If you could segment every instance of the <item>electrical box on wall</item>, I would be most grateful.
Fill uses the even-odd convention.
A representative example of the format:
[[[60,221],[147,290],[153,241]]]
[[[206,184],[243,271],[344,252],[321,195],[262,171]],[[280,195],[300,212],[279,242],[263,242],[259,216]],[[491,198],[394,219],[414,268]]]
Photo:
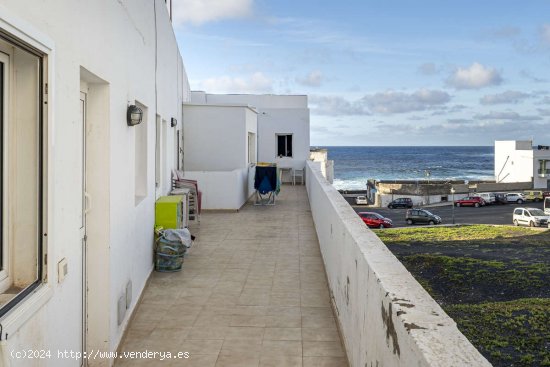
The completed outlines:
[[[58,282],[61,283],[63,282],[68,273],[68,262],[66,258],[64,258],[58,262]]]

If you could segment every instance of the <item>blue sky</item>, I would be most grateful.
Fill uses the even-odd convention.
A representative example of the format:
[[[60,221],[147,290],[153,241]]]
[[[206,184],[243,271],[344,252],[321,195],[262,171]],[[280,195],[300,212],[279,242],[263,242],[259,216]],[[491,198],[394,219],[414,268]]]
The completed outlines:
[[[216,93],[251,93],[308,94],[311,111],[311,145],[492,145],[495,139],[534,139],[535,144],[550,144],[550,1],[535,0],[523,2],[503,0],[447,2],[441,1],[329,1],[174,0],[175,10],[174,20],[177,37],[192,89]]]

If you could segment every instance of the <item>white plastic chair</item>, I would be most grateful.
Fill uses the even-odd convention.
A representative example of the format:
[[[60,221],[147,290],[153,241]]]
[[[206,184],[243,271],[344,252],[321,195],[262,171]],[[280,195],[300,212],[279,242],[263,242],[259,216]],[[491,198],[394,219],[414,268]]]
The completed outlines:
[[[300,183],[303,185],[305,182],[305,173],[303,168],[301,169],[293,169],[293,185],[296,185],[296,178],[299,177],[300,179]]]

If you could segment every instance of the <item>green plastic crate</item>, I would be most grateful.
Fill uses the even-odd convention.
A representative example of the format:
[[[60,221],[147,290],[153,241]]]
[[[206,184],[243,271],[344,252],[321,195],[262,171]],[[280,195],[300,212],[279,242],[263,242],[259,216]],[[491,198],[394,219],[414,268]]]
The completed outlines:
[[[159,198],[156,202],[155,207],[155,226],[158,227],[159,226],[165,229],[176,229],[183,228],[182,221],[182,209],[183,201],[184,197],[180,195],[173,195],[169,196],[163,196]]]

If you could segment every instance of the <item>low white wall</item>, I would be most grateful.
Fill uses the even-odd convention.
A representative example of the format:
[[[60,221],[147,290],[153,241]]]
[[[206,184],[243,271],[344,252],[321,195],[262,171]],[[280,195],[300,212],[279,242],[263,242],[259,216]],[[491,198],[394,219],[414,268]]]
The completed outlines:
[[[318,163],[307,162],[306,167],[308,179],[306,183],[312,213],[327,274],[332,300],[340,325],[348,358],[352,366],[418,366],[491,366],[488,362],[457,329],[455,323],[428,294],[371,230],[367,228],[344,198],[322,176]]]
[[[202,193],[202,209],[211,210],[239,210],[246,202],[251,194],[249,188],[249,177],[248,168],[229,171],[184,171],[184,179],[197,180],[199,189]]]

